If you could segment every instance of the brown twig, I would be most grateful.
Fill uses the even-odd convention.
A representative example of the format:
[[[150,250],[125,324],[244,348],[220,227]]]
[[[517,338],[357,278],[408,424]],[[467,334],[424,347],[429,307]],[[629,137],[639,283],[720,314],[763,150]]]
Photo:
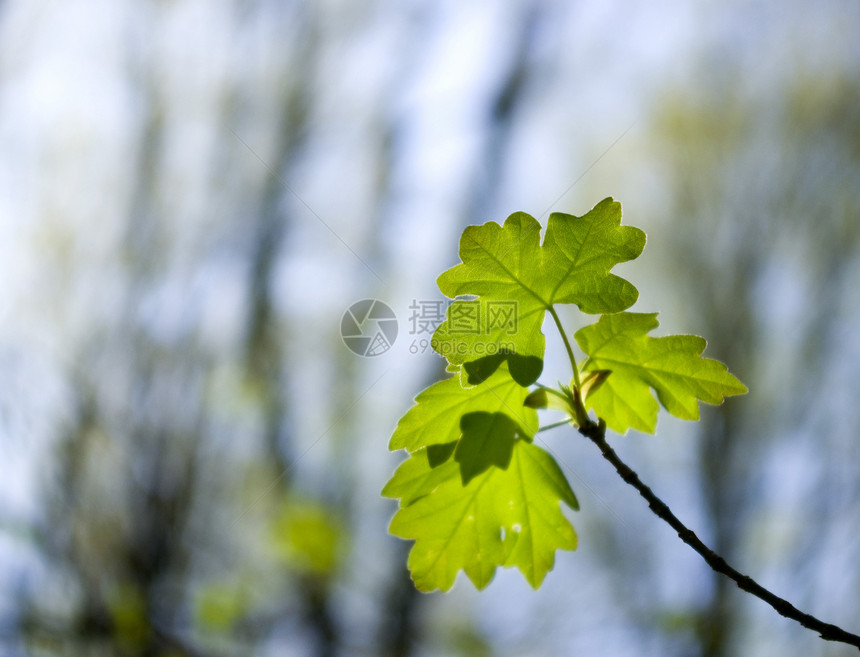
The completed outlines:
[[[781,615],[797,622],[803,626],[819,633],[820,637],[825,640],[844,643],[860,648],[860,636],[850,633],[835,625],[820,620],[799,610],[786,600],[781,598],[762,586],[750,577],[742,574],[733,568],[720,556],[703,543],[694,532],[682,523],[662,500],[646,485],[640,480],[636,472],[623,462],[605,440],[605,424],[601,419],[598,423],[588,420],[579,426],[579,432],[593,442],[600,450],[604,458],[611,463],[621,477],[626,483],[635,488],[648,503],[653,513],[670,525],[678,534],[680,538],[700,555],[714,571],[726,576],[735,582],[739,588],[759,598],[768,604]]]

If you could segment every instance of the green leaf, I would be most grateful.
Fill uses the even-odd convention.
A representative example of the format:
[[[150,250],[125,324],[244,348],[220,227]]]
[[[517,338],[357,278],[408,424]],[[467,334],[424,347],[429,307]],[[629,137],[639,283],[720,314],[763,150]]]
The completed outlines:
[[[591,391],[585,403],[614,430],[622,434],[631,428],[650,433],[655,432],[658,406],[649,389],[654,389],[661,404],[672,414],[684,419],[699,420],[698,400],[717,405],[727,396],[747,393],[747,387],[728,372],[726,366],[718,361],[700,357],[707,344],[703,338],[692,335],[677,335],[654,338],[646,334],[658,326],[657,314],[619,313],[602,316],[597,323],[580,329],[575,335],[576,341],[589,358],[582,368],[586,372],[611,369],[610,374],[599,388]]]
[[[333,509],[324,504],[308,500],[288,499],[285,503],[272,524],[270,531],[270,544],[274,554],[291,569],[302,574],[323,578],[332,576],[339,566],[345,549],[346,537],[344,522]]]
[[[524,401],[524,405],[529,408],[540,409],[548,408],[550,401],[546,389],[541,387],[531,392]]]
[[[383,489],[381,493],[383,497],[394,498],[400,498],[403,508],[431,493],[441,484],[452,479],[456,479],[459,468],[458,464],[452,460],[443,459],[435,462],[431,455],[434,445],[414,452],[408,459],[402,462]],[[447,452],[449,457],[453,449]]]
[[[435,468],[430,467],[426,449],[417,451],[399,467],[382,493],[385,497],[401,497],[401,507],[392,520],[389,531],[396,536],[415,540],[408,562],[416,586],[422,591],[449,590],[460,570],[464,571],[477,588],[482,589],[490,582],[498,566],[517,566],[535,589],[553,567],[556,549],[575,550],[577,543],[576,533],[558,505],[561,500],[574,509],[579,509],[576,497],[556,462],[547,452],[524,440],[515,440],[508,469],[491,468],[471,478],[467,485],[463,485],[455,461],[448,461]]]
[[[462,482],[464,487],[476,476],[495,466],[505,470],[509,466],[515,441],[520,428],[510,417],[503,413],[476,412],[463,415],[460,421],[462,434],[454,452],[454,460],[460,464]]]
[[[516,421],[525,435],[533,436],[539,426],[536,411],[523,405],[530,391],[515,382],[510,376],[507,366],[503,365],[489,378],[476,386],[468,388],[462,387],[459,375],[431,385],[417,396],[415,405],[402,417],[390,441],[389,450],[405,449],[413,451],[429,445],[448,443],[459,440],[461,434],[460,419],[465,414],[475,412],[504,413]]]
[[[195,593],[193,611],[195,623],[204,631],[208,633],[228,633],[249,609],[250,603],[249,597],[242,582],[219,581],[201,585]]]
[[[648,333],[658,325],[655,315],[622,312],[635,302],[639,293],[630,283],[610,272],[618,264],[638,257],[645,245],[645,234],[636,228],[621,225],[621,205],[607,198],[583,216],[552,213],[541,245],[539,221],[525,213],[513,213],[502,226],[492,222],[466,228],[460,241],[460,263],[437,278],[442,293],[455,299],[430,344],[449,361],[446,371],[454,376],[422,391],[393,434],[390,449],[406,449],[412,454],[397,469],[382,494],[401,501],[390,527],[391,534],[415,541],[407,563],[420,590],[450,589],[461,569],[479,589],[488,585],[498,566],[517,566],[536,589],[553,566],[556,549],[576,549],[577,535],[564,515],[560,501],[577,510],[577,499],[554,459],[531,441],[538,429],[536,408],[560,410],[568,417],[543,429],[570,423],[584,425],[588,407],[620,434],[631,428],[654,432],[660,403],[680,418],[699,419],[699,401],[718,404],[726,397],[748,391],[720,362],[700,357],[707,343],[697,336],[650,337]],[[558,323],[556,304],[576,304],[582,312],[603,314],[597,323],[574,334],[588,358],[579,362],[564,338],[573,368],[582,363],[569,385],[527,391],[542,373],[545,344],[542,328],[548,309]]]
[[[466,228],[460,242],[460,263],[437,278],[440,289],[446,296],[477,295],[475,300],[458,300],[450,305],[446,321],[434,332],[432,347],[455,365],[477,361],[483,365],[465,369],[473,384],[494,370],[502,360],[509,360],[512,377],[522,385],[532,384],[541,373],[545,344],[542,328],[546,310],[556,303],[574,303],[587,313],[616,312],[631,306],[639,295],[634,285],[608,272],[617,264],[637,257],[645,245],[645,234],[639,229],[620,225],[621,205],[611,199],[605,199],[582,217],[554,212],[549,218],[544,245],[540,246],[540,223],[530,215],[520,212],[510,215],[502,227],[494,222]]]
[[[587,399],[589,395],[596,391],[606,380],[611,373],[611,370],[593,370],[588,375],[583,378],[581,385],[581,395],[583,400]]]
[[[135,584],[123,582],[114,590],[109,593],[107,603],[117,641],[125,653],[135,653],[139,654],[150,635],[151,631],[146,600],[141,590]]]
[[[426,449],[430,466],[434,468],[448,460],[454,452],[459,441],[453,441],[448,443],[428,445]]]
[[[537,409],[548,409],[557,411],[561,411],[572,416],[575,412],[572,405],[571,399],[565,393],[570,391],[562,391],[541,386],[529,394],[524,403],[525,406]]]

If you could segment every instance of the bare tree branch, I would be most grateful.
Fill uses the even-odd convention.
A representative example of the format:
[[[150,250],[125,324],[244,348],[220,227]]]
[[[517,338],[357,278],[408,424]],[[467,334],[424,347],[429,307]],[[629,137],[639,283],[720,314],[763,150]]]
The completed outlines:
[[[579,432],[593,442],[601,451],[604,458],[611,463],[621,477],[626,483],[635,488],[648,503],[653,513],[670,525],[682,540],[697,552],[715,572],[722,574],[734,581],[738,587],[764,601],[782,616],[793,620],[805,627],[819,633],[820,637],[825,640],[844,643],[860,648],[860,636],[851,633],[835,625],[824,622],[799,610],[786,600],[781,598],[762,586],[750,577],[742,574],[729,565],[724,558],[712,550],[700,540],[696,534],[679,520],[665,503],[646,485],[640,480],[636,472],[621,460],[605,439],[605,424],[601,419],[598,424],[589,420],[579,428]]]

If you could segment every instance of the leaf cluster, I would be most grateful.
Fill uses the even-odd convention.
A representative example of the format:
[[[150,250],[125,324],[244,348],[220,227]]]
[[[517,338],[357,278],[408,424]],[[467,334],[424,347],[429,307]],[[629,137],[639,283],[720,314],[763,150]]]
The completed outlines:
[[[448,360],[450,377],[430,386],[416,397],[414,406],[402,417],[390,441],[390,448],[410,453],[383,490],[383,495],[401,501],[389,529],[394,535],[415,541],[407,563],[419,590],[449,590],[461,569],[479,589],[489,584],[497,567],[517,567],[536,589],[554,564],[555,550],[575,550],[578,538],[561,505],[577,511],[578,500],[554,457],[536,443],[538,409],[547,408],[565,412],[564,422],[583,427],[591,412],[619,434],[631,429],[654,433],[659,404],[678,418],[699,419],[699,401],[718,405],[726,396],[746,393],[746,388],[721,362],[701,357],[706,341],[690,334],[655,338],[647,334],[658,326],[657,315],[626,312],[639,296],[633,284],[610,272],[616,265],[639,257],[647,240],[642,230],[621,224],[621,205],[607,198],[581,217],[557,212],[550,215],[542,244],[540,223],[527,213],[515,212],[502,225],[492,222],[466,228],[460,240],[460,263],[438,277],[439,290],[452,299],[445,321],[435,331],[431,345]],[[537,382],[543,369],[545,342],[543,326],[548,313],[560,332],[572,365],[571,383],[550,388]],[[572,336],[585,357],[578,363],[555,308],[561,304],[575,304],[581,312],[601,317]]]

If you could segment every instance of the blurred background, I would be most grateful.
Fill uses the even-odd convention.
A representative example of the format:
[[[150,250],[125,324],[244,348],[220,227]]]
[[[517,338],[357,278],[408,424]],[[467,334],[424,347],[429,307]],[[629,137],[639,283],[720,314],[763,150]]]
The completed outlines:
[[[823,641],[711,572],[572,429],[542,433],[580,497],[578,552],[561,552],[542,589],[533,592],[517,571],[502,571],[480,595],[462,576],[450,594],[416,594],[404,565],[409,544],[386,534],[396,504],[378,493],[403,455],[388,453],[387,438],[416,393],[443,373],[409,307],[441,300],[434,277],[455,261],[462,228],[524,210],[544,221],[551,210],[582,214],[607,195],[624,203],[624,222],[645,228],[650,240],[641,259],[616,269],[642,291],[634,311],[661,311],[661,334],[690,331],[709,338],[707,355],[725,360],[752,391],[687,423],[662,415],[657,435],[610,436],[614,447],[700,536],[739,569],[821,619],[860,633],[860,4],[852,0],[689,2],[385,2],[370,0],[2,0],[0,4],[0,654],[4,656],[512,656],[517,655],[842,656],[855,650]],[[368,359],[350,352],[340,338],[341,316],[353,301],[383,299],[399,318],[399,334],[391,350]],[[568,378],[562,346],[550,331],[544,383]],[[562,315],[571,332],[586,321],[572,307]]]

